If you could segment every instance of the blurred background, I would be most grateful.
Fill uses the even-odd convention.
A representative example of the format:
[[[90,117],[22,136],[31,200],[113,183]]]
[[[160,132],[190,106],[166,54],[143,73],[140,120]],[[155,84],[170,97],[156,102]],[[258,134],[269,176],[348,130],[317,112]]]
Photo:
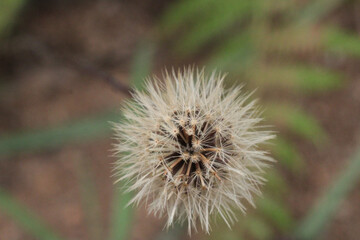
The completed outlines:
[[[1,0],[0,5],[0,240],[36,239],[43,240],[78,239],[141,240],[220,239],[230,240],[303,239],[359,239],[360,233],[360,19],[360,0],[179,0],[175,1],[115,0],[80,1],[60,0]],[[278,162],[264,174],[269,181],[263,188],[264,195],[256,199],[256,209],[250,207],[246,216],[238,213],[238,221],[230,231],[222,220],[214,218],[211,236],[200,232],[188,236],[184,226],[176,226],[167,231],[163,230],[164,220],[146,214],[146,208],[124,208],[132,195],[121,191],[121,184],[113,185],[112,168],[115,158],[111,156],[112,140],[111,121],[121,121],[120,106],[129,95],[125,92],[130,87],[140,88],[144,77],[153,73],[161,76],[161,69],[181,67],[185,65],[206,66],[206,71],[217,69],[228,73],[226,85],[244,84],[247,90],[257,89],[255,95],[263,106],[267,124],[272,125],[278,136],[269,149]]]

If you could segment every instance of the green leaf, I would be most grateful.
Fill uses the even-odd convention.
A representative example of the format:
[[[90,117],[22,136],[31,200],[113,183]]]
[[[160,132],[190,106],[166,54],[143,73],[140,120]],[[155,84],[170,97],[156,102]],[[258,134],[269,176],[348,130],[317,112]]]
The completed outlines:
[[[298,107],[288,105],[274,104],[268,105],[265,112],[268,118],[277,124],[286,127],[294,133],[306,139],[319,146],[325,143],[328,139],[326,132],[323,129],[316,119]]]
[[[336,212],[340,204],[346,197],[349,194],[350,190],[354,188],[360,179],[360,147],[358,147],[357,151],[349,161],[349,164],[330,187],[324,194],[321,198],[317,200],[317,204],[309,211],[307,215],[304,219],[299,225],[295,233],[296,239],[304,240],[317,239],[324,229],[329,223]]]
[[[7,34],[7,32],[12,26],[13,25],[18,14],[26,2],[25,0],[1,0],[0,5],[0,38]]]
[[[183,0],[181,1],[177,1],[171,4],[169,8],[165,11],[163,17],[162,15],[160,23],[162,30],[163,34],[166,35],[170,34],[178,29],[182,25],[188,21],[194,19],[203,11],[208,9],[215,0]]]
[[[113,201],[112,214],[112,225],[110,229],[110,233],[109,240],[120,240],[127,239],[131,228],[131,223],[133,214],[133,210],[130,206],[126,206],[132,197],[132,193],[127,193],[116,188],[114,192]],[[155,45],[150,42],[142,42],[138,48],[133,61],[132,68],[131,81],[131,85],[135,88],[139,90],[143,88],[144,77],[150,73],[152,65],[152,61],[155,49]]]
[[[264,197],[259,199],[257,203],[258,208],[260,212],[274,223],[276,227],[283,231],[286,231],[293,227],[293,219],[291,216],[289,211],[282,202],[276,201],[272,199],[268,196],[264,196]]]
[[[244,226],[247,232],[249,232],[254,239],[262,240],[271,239],[272,235],[273,237],[273,232],[270,226],[262,218],[254,216],[247,216],[245,220],[246,221],[241,222],[246,226]]]
[[[130,82],[132,86],[133,87],[139,90],[143,89],[144,85],[144,80],[150,73],[152,69],[153,63],[153,59],[155,51],[156,48],[154,43],[150,41],[143,41],[145,42],[140,42],[133,59],[131,71],[131,77]]]
[[[322,92],[337,89],[342,86],[342,76],[338,73],[326,69],[307,67],[296,67],[295,71],[297,83],[301,89],[301,90],[311,92]]]
[[[325,47],[327,49],[330,51],[337,53],[344,54],[357,57],[360,57],[360,36],[357,34],[347,32],[337,28],[331,28],[331,29],[326,30],[324,35]]]
[[[294,173],[298,172],[301,168],[302,170],[304,166],[305,165],[302,158],[300,154],[293,145],[290,141],[286,140],[279,136],[274,141],[273,148],[273,152],[277,160],[284,166],[290,170]]]
[[[257,85],[267,89],[272,88],[282,88],[286,90],[294,90],[303,93],[313,93],[326,92],[340,88],[343,85],[342,76],[339,72],[335,72],[331,70],[308,66],[296,65],[261,65],[253,68],[250,72],[250,77]]]
[[[319,124],[317,120],[308,114],[299,110],[293,110],[293,112],[288,112],[289,116],[288,120],[289,128],[295,132],[296,133],[311,141],[315,144],[320,144],[326,141],[327,139],[327,135],[325,132]]]
[[[133,208],[129,206],[126,206],[132,197],[131,193],[126,193],[117,188],[115,189],[114,194],[111,213],[112,213],[112,217],[109,240],[124,240],[128,238],[131,229],[133,212]]]
[[[305,8],[300,11],[297,17],[297,22],[300,24],[310,24],[315,23],[328,14],[332,11],[342,3],[345,1],[343,0],[311,0],[313,1],[309,1]]]
[[[110,121],[118,122],[121,118],[121,113],[110,112],[101,114],[93,118],[89,118],[72,122],[68,122],[63,125],[53,127],[39,130],[29,130],[24,132],[3,134],[0,138],[0,155],[8,155],[6,156],[17,154],[21,152],[36,151],[40,151],[46,149],[53,149],[61,146],[67,143],[77,143],[87,141],[96,138],[98,138],[110,135],[111,129],[109,122]]]
[[[266,179],[267,179],[266,187],[265,191],[272,194],[272,196],[280,197],[283,194],[287,192],[288,192],[288,186],[283,176],[274,168],[272,169],[267,171],[265,178]]]
[[[249,1],[228,0],[222,2],[218,1],[216,6],[212,9],[205,12],[206,16],[200,19],[193,24],[186,33],[180,36],[177,43],[176,50],[178,54],[185,56],[195,52],[206,44],[210,40],[217,35],[222,32],[236,22],[243,18],[251,12],[252,3],[253,2]]]
[[[19,203],[11,196],[7,193],[4,190],[0,189],[0,210],[14,220],[20,227],[26,231],[32,236],[39,240],[58,240],[62,239],[57,234],[52,231],[52,229],[45,224],[27,208],[23,206]]]
[[[103,225],[101,219],[101,213],[97,189],[96,190],[95,177],[91,165],[87,160],[80,158],[82,159],[73,159],[78,161],[78,166],[77,166],[79,183],[83,210],[85,217],[85,221],[87,222],[89,237],[93,240],[101,239],[103,235]]]
[[[256,51],[252,37],[249,31],[245,31],[240,33],[226,41],[219,47],[215,50],[210,58],[207,63],[211,68],[230,71],[237,71],[246,69],[255,58]]]

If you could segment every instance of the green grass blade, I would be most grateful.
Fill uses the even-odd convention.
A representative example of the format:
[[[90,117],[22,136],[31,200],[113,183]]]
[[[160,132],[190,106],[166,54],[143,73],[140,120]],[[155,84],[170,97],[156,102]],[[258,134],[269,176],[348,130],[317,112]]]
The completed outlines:
[[[339,73],[335,72],[325,69],[309,67],[297,67],[295,70],[297,86],[304,92],[327,92],[336,89],[340,88],[342,85],[342,77]]]
[[[132,193],[126,193],[116,188],[114,192],[112,214],[112,224],[110,229],[110,233],[109,240],[122,240],[127,238],[129,234],[131,227],[131,223],[132,219],[133,211],[132,207],[125,207],[132,198]],[[134,57],[132,66],[131,83],[132,86],[137,89],[142,89],[144,85],[143,86],[144,79],[151,72],[153,56],[155,51],[155,45],[150,42],[144,42],[140,44],[140,45]]]
[[[87,225],[88,229],[89,239],[94,240],[98,240],[103,238],[103,226],[102,222],[100,206],[99,201],[99,197],[96,186],[94,173],[91,165],[88,161],[82,158],[78,159],[78,163],[77,168],[78,181],[80,188],[81,197],[82,203],[82,207]]]
[[[255,216],[247,216],[243,222],[242,220],[242,223],[247,232],[253,237],[253,239],[261,240],[265,240],[270,239],[273,235],[273,230],[272,230],[270,225],[263,219],[259,217]]]
[[[224,42],[221,46],[216,49],[213,53],[207,64],[210,68],[229,71],[232,70],[245,69],[254,58],[255,57],[256,49],[250,33],[249,31],[245,31],[241,33]]]
[[[200,12],[204,11],[204,10],[208,9],[215,0],[180,0],[182,1],[177,1],[171,4],[169,8],[165,12],[160,21],[160,25],[162,29],[163,35],[168,35],[172,33],[178,29],[182,25],[188,21],[196,19]]]
[[[317,67],[300,65],[275,65],[265,66],[265,65],[258,68],[254,68],[251,73],[251,78],[258,85],[268,89],[271,88],[278,89],[280,88],[288,91],[291,90],[303,93],[315,93],[326,92],[338,89],[343,85],[343,76],[338,72]]]
[[[354,188],[360,179],[360,146],[354,155],[351,159],[347,167],[340,175],[330,187],[326,193],[320,198],[314,208],[310,210],[308,214],[298,227],[295,233],[296,239],[305,240],[316,239],[324,230],[327,224],[328,225],[343,199],[345,199],[348,194],[352,188]]]
[[[289,112],[288,124],[289,128],[299,135],[311,141],[315,144],[320,145],[325,142],[328,138],[327,139],[327,135],[317,120],[310,115],[300,110],[294,110],[291,112]]]
[[[6,36],[7,33],[14,23],[17,16],[19,12],[24,5],[26,1],[24,0],[1,0],[0,5],[0,38],[4,36]]]
[[[92,139],[110,135],[111,129],[109,122],[110,121],[118,122],[121,118],[121,114],[115,112],[105,113],[93,118],[85,119],[67,123],[63,125],[40,130],[34,130],[11,134],[5,134],[0,137],[0,156],[3,155],[9,156],[23,152],[27,152],[40,151],[46,149],[53,149],[70,142],[75,143],[83,142]]]
[[[268,118],[269,119],[280,127],[283,127],[288,129],[294,133],[310,141],[316,145],[320,146],[325,143],[329,139],[325,131],[316,119],[298,107],[287,105],[278,104],[274,103],[267,106],[265,112]]]
[[[109,240],[124,240],[128,238],[131,227],[133,212],[133,208],[129,206],[127,208],[126,206],[132,197],[131,193],[125,193],[121,190],[116,188],[114,192],[112,213],[112,218],[110,232]]]
[[[156,49],[156,48],[155,44],[150,41],[145,41],[140,43],[135,54],[132,62],[131,75],[130,82],[132,87],[136,88],[137,89],[143,89],[144,78],[146,78],[150,73],[152,69],[153,65],[153,60]]]
[[[229,27],[237,21],[243,18],[251,12],[252,2],[250,1],[245,1],[230,0],[222,2],[217,2],[217,4],[210,12],[209,10],[204,12],[205,16],[204,18],[200,19],[190,27],[186,34],[182,35],[178,40],[176,50],[178,54],[185,56],[195,52],[203,46],[210,40]]]
[[[5,190],[0,189],[0,211],[4,213],[14,220],[20,227],[26,231],[35,238],[39,240],[58,240],[62,239],[57,234],[53,232],[51,228],[47,226],[27,208],[23,206],[19,203],[14,198],[4,191]]]
[[[333,52],[337,53],[344,54],[356,57],[360,57],[360,39],[359,35],[352,33],[347,32],[336,28],[332,28],[325,31],[324,38],[325,44],[325,48]]]
[[[343,2],[345,1],[343,0],[312,0],[314,1],[309,1],[309,2],[303,10],[299,12],[297,19],[298,24],[308,24],[315,23],[323,17],[330,13],[332,11]]]
[[[304,165],[305,165],[302,158],[300,154],[290,141],[286,140],[279,136],[274,141],[273,148],[273,152],[277,160],[284,166],[288,169],[295,173],[302,169],[303,169]]]
[[[259,210],[265,216],[274,223],[277,228],[283,231],[286,231],[293,227],[293,223],[294,223],[293,219],[290,214],[289,210],[284,206],[284,204],[279,202],[279,201],[272,199],[268,196],[265,196],[257,201],[257,206]]]
[[[289,189],[289,188],[285,179],[280,173],[279,171],[274,168],[272,169],[270,171],[270,169],[266,172],[265,179],[267,179],[266,185],[264,190],[267,193],[272,194],[270,195],[277,198],[281,198],[283,194],[285,194]]]

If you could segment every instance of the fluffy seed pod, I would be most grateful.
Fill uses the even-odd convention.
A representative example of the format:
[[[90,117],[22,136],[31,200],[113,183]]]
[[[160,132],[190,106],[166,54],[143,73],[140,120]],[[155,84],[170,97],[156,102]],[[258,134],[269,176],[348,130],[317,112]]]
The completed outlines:
[[[149,212],[160,215],[168,215],[167,227],[175,221],[187,220],[189,232],[199,224],[208,233],[210,229],[209,220],[211,214],[219,214],[229,226],[236,219],[232,210],[235,206],[245,212],[244,201],[253,205],[253,194],[260,194],[259,187],[264,181],[261,175],[263,168],[269,164],[272,160],[265,151],[259,149],[259,145],[274,137],[259,124],[262,120],[259,116],[255,101],[249,101],[250,94],[242,94],[239,87],[226,91],[223,86],[224,76],[214,73],[210,76],[206,76],[203,71],[195,71],[190,68],[183,71],[164,74],[164,82],[157,79],[147,82],[145,92],[136,91],[131,101],[127,102],[123,110],[124,122],[115,125],[116,134],[118,142],[114,148],[120,157],[116,164],[115,170],[119,180],[127,180],[128,190],[137,192],[131,202],[137,204],[145,201]]]

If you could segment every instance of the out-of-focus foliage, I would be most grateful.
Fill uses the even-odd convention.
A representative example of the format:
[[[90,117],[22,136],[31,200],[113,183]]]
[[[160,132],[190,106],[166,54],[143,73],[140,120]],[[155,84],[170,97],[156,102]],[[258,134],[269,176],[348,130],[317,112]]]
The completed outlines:
[[[77,162],[77,169],[78,181],[80,190],[80,194],[82,202],[82,209],[84,214],[87,227],[87,231],[89,234],[89,239],[94,240],[101,239],[103,235],[103,230],[104,226],[101,220],[100,207],[95,180],[93,169],[85,157],[80,155],[78,159],[74,159],[75,162]]]
[[[318,122],[315,118],[308,114],[299,107],[290,105],[273,103],[266,106],[266,112],[268,119],[278,126],[278,129],[285,128],[289,131],[298,135],[310,141],[316,145],[321,145],[327,139],[327,135]]]
[[[58,240],[63,239],[51,230],[53,229],[48,226],[41,220],[31,211],[26,207],[25,207],[10,195],[0,188],[0,212],[5,213],[15,221],[16,223],[30,234],[40,240]]]
[[[133,211],[131,207],[127,206],[130,201],[132,197],[131,193],[127,193],[119,189],[115,189],[112,205],[112,214],[110,234],[108,239],[111,240],[128,239],[131,228]]]
[[[337,53],[356,57],[360,57],[360,38],[359,36],[354,34],[355,33],[349,33],[338,28],[329,28],[325,33],[325,47],[335,53]]]
[[[319,56],[324,56],[328,59],[342,57],[359,57],[360,38],[354,34],[345,31],[321,20],[347,1],[339,0],[318,0],[302,2],[292,0],[288,1],[276,0],[271,1],[263,0],[246,1],[228,0],[223,1],[209,0],[181,0],[173,3],[165,12],[160,21],[160,31],[163,35],[163,41],[169,42],[175,56],[182,59],[191,58],[195,56],[211,69],[215,68],[229,73],[231,79],[240,79],[235,84],[245,82],[250,89],[257,88],[258,95],[273,92],[277,95],[322,94],[341,88],[346,81],[344,73],[333,69],[324,62],[311,60]],[[305,163],[295,144],[290,140],[289,136],[303,138],[320,148],[327,143],[327,134],[316,119],[302,107],[291,101],[278,104],[282,99],[275,98],[266,99],[264,110],[266,117],[277,128],[279,137],[272,145],[272,151],[283,168],[296,176],[306,169]],[[285,235],[290,235],[295,226],[289,210],[283,201],[288,187],[280,172],[272,171],[266,176],[268,180],[266,194],[257,203],[259,209],[242,218],[236,223],[237,234],[232,239],[250,236],[254,239],[268,239],[274,237],[274,232],[267,229],[275,229]],[[215,232],[220,231],[219,236],[227,231],[220,226]],[[248,223],[249,229],[242,227],[244,221]],[[258,231],[249,231],[259,227]]]
[[[160,31],[163,37],[169,41],[176,57],[180,59],[198,57],[211,69],[215,68],[231,73],[229,79],[238,79],[246,82],[249,88],[258,88],[258,93],[262,94],[269,90],[290,95],[326,93],[343,86],[346,81],[343,73],[316,61],[311,61],[306,57],[327,54],[327,58],[347,57],[356,58],[360,57],[360,37],[322,20],[347,0],[315,0],[311,1],[259,0],[246,1],[240,0],[180,0],[171,3],[160,20]],[[354,184],[359,175],[359,153],[351,162],[347,170],[320,201],[298,228],[284,201],[289,188],[282,170],[289,171],[289,174],[296,175],[306,168],[303,157],[288,136],[304,138],[319,148],[326,143],[327,135],[316,119],[300,106],[294,103],[278,104],[279,100],[266,99],[265,115],[278,131],[279,136],[271,148],[282,169],[271,169],[264,176],[268,181],[264,196],[258,199],[257,205],[259,210],[249,212],[245,217],[241,217],[231,231],[218,222],[210,236],[211,239],[269,239],[279,235],[292,235],[292,230],[296,229],[296,236],[300,239],[312,239],[319,234],[336,209],[340,201]],[[63,126],[35,131],[0,136],[0,155],[8,155],[29,151],[39,151],[60,146],[68,142],[79,142],[109,134],[111,128],[107,121],[119,121],[120,115],[116,113],[110,113],[93,118],[72,122]],[[0,189],[0,210],[5,213],[33,236],[39,239],[61,239],[53,231],[6,192]],[[114,195],[113,213],[109,239],[126,239],[131,221],[132,209],[124,207],[131,196],[118,190]],[[93,184],[81,184],[81,182],[91,183],[92,176],[84,174],[80,169],[80,184],[83,191],[84,207],[89,215],[89,227],[94,238],[103,234],[102,228],[92,229],[97,223],[97,191]],[[150,73],[154,45],[145,42],[139,49],[134,59],[131,77],[132,83],[140,89],[143,77]],[[0,37],[4,36],[11,28],[26,0],[1,0],[0,5]],[[175,230],[162,238],[167,239],[177,239],[181,232]],[[285,131],[290,134],[284,135]]]
[[[150,74],[153,66],[153,56],[155,52],[156,48],[155,44],[153,42],[149,41],[144,41],[140,43],[136,53],[135,52],[134,58],[132,63],[131,76],[131,85],[137,89],[141,89],[143,88],[144,78]]]
[[[103,113],[93,118],[80,120],[60,126],[41,130],[35,130],[23,133],[8,134],[4,136],[0,137],[0,156],[8,156],[22,152],[32,152],[59,147],[70,142],[82,142],[104,136],[108,136],[111,131],[111,125],[108,121],[121,121],[121,112]],[[111,227],[108,234],[104,233],[100,215],[99,198],[94,181],[94,177],[89,168],[84,163],[85,159],[72,159],[75,161],[81,161],[78,167],[79,183],[81,192],[83,207],[88,225],[89,235],[93,239],[105,239],[104,234],[109,235],[110,240],[114,239],[118,240],[127,239],[131,227],[132,213],[132,207],[126,207],[131,198],[131,194],[119,189],[118,185],[114,190],[114,195],[112,203]],[[25,207],[21,205],[12,197],[7,193],[0,189],[0,211],[5,213],[31,235],[41,240],[58,240],[62,239],[56,234]],[[151,65],[155,46],[152,44],[140,44],[139,48],[134,57],[132,65],[131,80],[132,87],[141,89],[145,77],[149,75],[152,67]]]
[[[261,66],[261,71],[257,71],[257,69],[252,69],[248,77],[253,82],[252,84],[259,86],[268,90],[282,90],[291,89],[295,92],[304,93],[310,93],[323,92],[336,89],[342,86],[342,77],[340,73],[336,73],[330,70],[299,65],[277,64],[269,64],[267,65]]]
[[[8,134],[3,134],[0,138],[0,155],[5,155],[9,156],[13,154],[18,154],[19,152],[36,151],[40,151],[44,149],[49,149],[58,147],[69,142],[83,142],[88,139],[92,139],[95,137],[101,137],[109,134],[111,131],[108,121],[118,121],[120,117],[119,113],[112,112],[110,113],[103,113],[103,114],[92,118],[75,121],[67,123],[61,126],[57,126],[52,128],[47,128],[39,130],[34,130],[23,132]]]
[[[1,0],[0,5],[0,38],[6,35],[7,33],[11,28],[14,23],[17,16],[19,12],[25,3],[27,1],[23,0]]]
[[[348,165],[338,178],[318,201],[316,206],[308,213],[306,217],[299,226],[296,231],[296,235],[297,239],[301,239],[308,240],[315,239],[319,236],[326,226],[331,218],[335,213],[339,206],[341,202],[352,188],[356,185],[360,178],[360,148],[358,147],[357,151],[349,160]]]
[[[126,205],[130,202],[132,197],[132,193],[127,192],[123,189],[116,188],[115,191],[112,206],[113,207],[110,232],[109,236],[109,240],[128,239],[131,228],[132,217],[133,213],[132,208]],[[141,42],[134,56],[132,63],[131,80],[130,82],[133,88],[141,90],[144,85],[144,78],[150,74],[153,66],[152,64],[156,47],[152,42],[148,41],[149,42]]]
[[[304,167],[304,163],[302,158],[300,154],[292,144],[284,139],[280,136],[274,141],[273,151],[276,158],[279,162],[280,164],[284,166],[288,169],[295,173],[300,170]],[[271,184],[273,180],[271,178],[270,182]]]

